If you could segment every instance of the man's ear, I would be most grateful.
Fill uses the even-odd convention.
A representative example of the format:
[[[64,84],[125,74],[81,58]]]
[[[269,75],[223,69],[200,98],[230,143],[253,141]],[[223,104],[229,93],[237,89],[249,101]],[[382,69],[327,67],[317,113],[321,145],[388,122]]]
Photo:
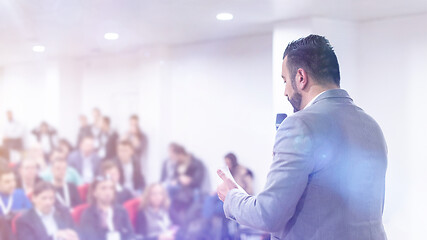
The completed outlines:
[[[308,75],[306,71],[304,69],[300,68],[297,70],[296,79],[296,84],[298,89],[303,90],[307,86],[308,82]]]

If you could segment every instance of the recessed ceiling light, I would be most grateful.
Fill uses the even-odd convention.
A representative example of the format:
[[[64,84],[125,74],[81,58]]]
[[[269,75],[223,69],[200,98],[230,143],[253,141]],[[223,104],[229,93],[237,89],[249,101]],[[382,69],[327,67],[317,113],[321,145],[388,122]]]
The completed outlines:
[[[117,40],[119,38],[119,34],[118,33],[108,32],[110,33],[105,33],[104,38],[108,40]]]
[[[220,13],[219,14],[218,13],[216,17],[218,20],[225,21],[231,20],[233,19],[233,15],[230,13]]]
[[[35,52],[41,53],[45,51],[45,46],[40,45],[37,45],[33,46],[32,50]]]
[[[231,20],[233,19],[233,15],[230,13],[220,13],[219,14],[218,13],[216,17],[218,20],[225,21]]]

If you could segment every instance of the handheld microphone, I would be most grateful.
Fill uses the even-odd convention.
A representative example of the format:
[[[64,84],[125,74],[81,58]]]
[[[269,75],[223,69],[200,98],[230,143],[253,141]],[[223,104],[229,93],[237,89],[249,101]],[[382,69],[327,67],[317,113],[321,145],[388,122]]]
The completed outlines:
[[[280,124],[284,121],[287,116],[287,114],[283,113],[278,113],[276,116],[276,131],[279,128]]]

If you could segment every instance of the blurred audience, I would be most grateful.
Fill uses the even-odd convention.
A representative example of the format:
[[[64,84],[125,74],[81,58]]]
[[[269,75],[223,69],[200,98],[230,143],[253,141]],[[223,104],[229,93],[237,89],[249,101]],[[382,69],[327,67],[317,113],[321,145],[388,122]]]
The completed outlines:
[[[101,121],[102,122],[101,127],[101,131],[99,137],[99,142],[100,144],[98,152],[100,158],[105,159],[110,159],[116,156],[116,154],[117,142],[119,137],[116,131],[114,131],[111,127],[111,121],[109,117],[104,116]]]
[[[25,193],[22,189],[16,189],[16,179],[15,174],[12,169],[5,166],[2,166],[0,170],[0,216],[11,219],[17,212],[27,209],[31,208],[31,203]]]
[[[146,136],[144,132],[141,129],[139,123],[139,117],[136,115],[132,115],[129,119],[129,128],[126,135],[127,140],[128,140],[132,143],[134,150],[136,159],[141,159],[146,153],[148,145],[148,141]]]
[[[173,225],[169,215],[169,209],[170,201],[168,194],[166,190],[160,183],[155,183],[148,186],[146,190],[142,196],[140,208],[138,211],[136,221],[135,232],[141,236],[143,236],[143,239],[152,240],[175,240],[175,235],[178,229],[177,227]]]
[[[82,203],[78,190],[77,185],[71,182],[66,182],[66,175],[68,167],[68,164],[65,158],[58,157],[51,160],[52,182],[56,192],[55,196],[58,204],[59,205],[64,208],[70,209]]]
[[[17,188],[24,190],[24,191],[27,196],[31,196],[35,186],[41,179],[38,175],[39,173],[39,168],[37,162],[30,158],[26,157],[17,165],[17,177],[18,175],[17,182]]]
[[[134,236],[133,229],[130,222],[128,214],[122,206],[115,204],[115,185],[113,181],[107,177],[100,176],[95,178],[91,186],[90,205],[83,213],[80,221],[80,225],[82,240],[108,240],[112,239],[131,240]]]
[[[21,155],[20,159],[25,158],[33,159],[37,164],[40,171],[44,170],[47,167],[48,163],[47,164],[48,158],[50,156],[45,155],[43,151],[43,149],[40,143],[37,142],[33,142],[29,148],[24,152],[24,156]]]
[[[55,207],[55,189],[52,184],[45,182],[41,182],[36,185],[33,193],[32,200],[35,207],[16,218],[17,240],[79,240],[79,236],[75,230],[74,223],[68,210],[59,207]]]
[[[31,133],[34,135],[36,141],[40,144],[44,154],[46,159],[50,154],[51,152],[56,145],[57,143],[57,131],[51,126],[46,122],[42,122],[39,127],[33,129]]]
[[[133,146],[131,142],[126,140],[123,140],[118,143],[117,148],[117,157],[114,159],[117,164],[119,168],[120,174],[120,184],[134,193],[138,193],[142,192],[145,187],[145,179],[142,173],[141,164],[141,160],[136,158],[134,154]]]
[[[226,219],[222,210],[222,203],[212,191],[208,171],[202,161],[186,150],[184,146],[172,142],[168,149],[168,158],[162,165],[160,183],[151,184],[146,188],[143,159],[147,151],[147,138],[139,125],[139,117],[133,114],[129,119],[129,129],[121,136],[112,128],[111,119],[102,115],[98,107],[92,110],[93,121],[90,125],[86,116],[81,115],[76,147],[75,149],[67,139],[61,137],[54,127],[43,121],[32,133],[36,139],[27,149],[23,149],[23,127],[14,121],[12,113],[8,111],[9,127],[9,135],[5,135],[8,146],[0,149],[0,240],[30,240],[34,239],[51,240],[109,240],[113,239],[174,240],[198,239],[203,240],[235,239],[238,235],[238,226]],[[251,171],[239,164],[235,155],[229,152],[224,159],[234,178],[248,193],[253,194],[253,176]],[[34,209],[29,199],[33,199]],[[14,166],[15,172],[10,168]],[[15,161],[9,161],[14,157]]]
[[[93,179],[97,172],[101,159],[97,155],[94,144],[94,139],[92,135],[87,135],[83,137],[83,138],[79,148],[72,152],[68,157],[68,159],[70,166],[77,170],[81,177],[84,183],[91,183]]]
[[[58,148],[62,151],[64,156],[68,157],[68,155],[72,152],[73,148],[73,147],[69,141],[67,139],[63,138],[58,141]]]
[[[235,180],[247,193],[251,195],[254,193],[253,188],[253,173],[247,168],[239,164],[236,155],[232,153],[228,153],[224,158],[225,162],[231,173],[231,174]]]
[[[51,163],[57,158],[62,159],[67,159],[67,154],[61,148],[57,148],[52,151],[50,158],[50,162],[48,166],[42,171],[39,174],[42,179],[49,182],[52,182],[54,177],[53,174]],[[83,182],[80,175],[77,171],[77,170],[70,166],[67,166],[65,176],[65,181],[69,183],[72,183],[78,186],[82,184]]]
[[[173,222],[178,225],[188,227],[191,221],[199,217],[202,204],[201,203],[201,188],[205,175],[204,166],[202,162],[186,151],[184,147],[176,143],[172,143],[169,148],[170,152],[170,159],[173,163],[174,169],[174,173],[172,179],[166,186],[171,198],[171,207],[170,211]],[[167,164],[163,165],[167,167]]]
[[[100,169],[100,174],[108,177],[114,182],[116,193],[115,199],[118,204],[123,204],[133,198],[133,195],[131,191],[125,187],[123,187],[120,181],[121,177],[121,173],[118,166],[117,162],[116,162],[108,160],[102,163]]]
[[[23,145],[24,129],[22,125],[14,119],[13,112],[11,111],[6,111],[7,121],[4,127],[3,132],[3,146],[4,146],[9,150],[21,151],[23,149]]]
[[[96,150],[98,150],[100,146],[99,138],[101,133],[102,120],[102,116],[101,112],[99,108],[93,108],[92,113],[93,122],[92,122],[90,126],[91,132],[90,136],[91,135],[92,135],[94,139],[94,146]]]
[[[80,146],[81,140],[82,140],[84,136],[89,135],[93,135],[92,133],[91,124],[90,126],[87,117],[84,115],[80,115],[79,118],[80,127],[79,128],[77,137],[76,146]]]

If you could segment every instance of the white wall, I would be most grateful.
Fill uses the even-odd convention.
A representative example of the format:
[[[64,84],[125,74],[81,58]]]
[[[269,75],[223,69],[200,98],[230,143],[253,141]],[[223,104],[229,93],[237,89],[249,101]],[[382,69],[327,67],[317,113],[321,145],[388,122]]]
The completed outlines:
[[[271,75],[272,57],[272,38],[268,35],[262,36],[253,36],[227,40],[188,45],[173,48],[170,77],[171,83],[170,107],[172,112],[168,131],[170,138],[183,143],[197,156],[204,160],[211,171],[212,180],[216,175],[215,170],[219,167],[224,165],[223,156],[230,151],[234,152],[242,164],[247,166],[254,171],[258,190],[263,186],[271,160],[275,129],[275,116],[273,110],[271,93],[272,89]]]
[[[376,119],[382,128],[388,144],[389,160],[386,182],[386,198],[384,216],[384,221],[390,240],[411,239],[425,239],[425,217],[427,213],[427,193],[426,189],[427,177],[427,140],[427,111],[424,105],[427,88],[427,28],[424,27],[427,22],[427,15],[419,15],[390,19],[386,19],[362,23],[359,27],[359,36],[360,44],[358,50],[359,54],[360,76],[358,82],[361,91],[357,93],[358,104]]]

